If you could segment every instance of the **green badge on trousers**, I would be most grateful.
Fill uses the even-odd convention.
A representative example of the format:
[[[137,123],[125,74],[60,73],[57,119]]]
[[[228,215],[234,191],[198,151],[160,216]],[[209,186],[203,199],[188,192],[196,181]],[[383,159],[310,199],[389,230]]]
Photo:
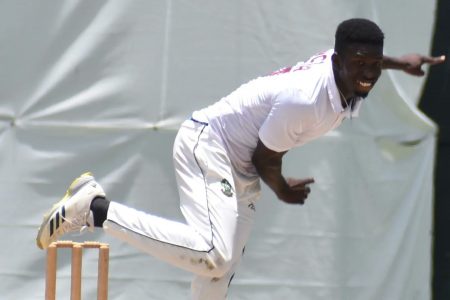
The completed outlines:
[[[225,179],[222,179],[221,182],[222,189],[221,190],[225,196],[226,195],[228,197],[232,197],[233,195],[231,184]]]

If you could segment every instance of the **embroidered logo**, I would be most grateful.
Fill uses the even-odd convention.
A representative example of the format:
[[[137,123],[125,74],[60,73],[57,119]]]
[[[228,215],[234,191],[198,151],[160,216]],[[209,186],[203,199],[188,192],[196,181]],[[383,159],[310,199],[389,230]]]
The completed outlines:
[[[250,203],[248,204],[248,208],[249,208],[254,211],[256,211],[256,207],[255,207],[254,203]]]
[[[232,197],[233,195],[231,184],[225,179],[222,179],[221,182],[222,190],[221,188],[222,193],[228,197]]]

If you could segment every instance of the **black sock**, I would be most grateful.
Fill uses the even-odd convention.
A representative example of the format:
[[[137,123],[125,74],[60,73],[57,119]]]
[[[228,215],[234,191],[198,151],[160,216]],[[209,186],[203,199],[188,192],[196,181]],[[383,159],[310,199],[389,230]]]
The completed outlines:
[[[92,200],[90,207],[90,209],[93,213],[94,221],[94,226],[97,227],[102,227],[103,223],[106,219],[110,201],[103,197],[97,197]]]

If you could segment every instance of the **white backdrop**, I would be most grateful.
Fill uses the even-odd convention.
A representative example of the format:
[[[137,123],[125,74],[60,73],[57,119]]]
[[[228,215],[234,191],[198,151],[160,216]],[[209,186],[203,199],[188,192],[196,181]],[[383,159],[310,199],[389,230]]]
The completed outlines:
[[[111,199],[170,218],[180,218],[171,157],[172,142],[179,124],[194,110],[216,101],[250,79],[307,58],[315,53],[332,47],[336,24],[349,17],[367,17],[379,23],[386,35],[385,53],[395,55],[411,52],[429,53],[435,1],[407,0],[335,1],[331,0],[229,1],[215,2],[203,0],[132,1],[78,0],[2,0],[0,14],[0,189],[1,193],[0,228],[0,299],[44,299],[45,253],[35,246],[35,235],[43,214],[63,193],[74,177],[87,170],[93,171]],[[230,299],[372,299],[430,299],[432,172],[434,160],[435,126],[415,108],[424,80],[389,71],[385,73],[361,112],[361,118],[346,121],[340,129],[315,142],[290,152],[285,161],[285,174],[292,176],[315,176],[316,182],[307,205],[299,207],[283,205],[265,186],[263,199],[257,205],[257,222],[240,269],[231,286]],[[91,235],[68,237],[74,240],[99,240],[111,243],[110,282],[110,299],[188,299],[190,275],[140,253],[128,246],[97,232]],[[94,299],[96,255],[91,251],[84,256],[84,299]],[[70,270],[68,253],[59,255],[58,299],[69,299]]]

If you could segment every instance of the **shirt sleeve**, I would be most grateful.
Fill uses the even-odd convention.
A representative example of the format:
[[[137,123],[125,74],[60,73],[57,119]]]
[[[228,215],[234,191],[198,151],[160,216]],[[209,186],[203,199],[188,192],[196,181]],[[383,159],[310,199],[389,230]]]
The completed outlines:
[[[283,152],[295,147],[301,139],[301,135],[308,130],[308,127],[314,122],[315,116],[314,106],[309,99],[298,90],[292,90],[279,93],[274,100],[272,108],[259,130],[259,138],[267,148],[277,152]]]

